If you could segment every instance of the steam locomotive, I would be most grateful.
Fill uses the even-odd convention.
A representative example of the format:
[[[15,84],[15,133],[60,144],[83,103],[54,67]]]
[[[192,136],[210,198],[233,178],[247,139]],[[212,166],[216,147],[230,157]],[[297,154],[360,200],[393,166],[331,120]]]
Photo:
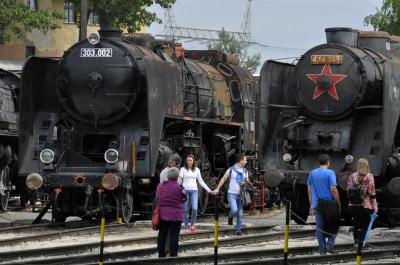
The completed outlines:
[[[8,205],[10,195],[16,186],[20,187],[22,185],[17,185],[17,156],[16,156],[18,140],[18,100],[17,100],[20,81],[19,76],[12,72],[0,69],[0,150],[0,210],[6,210]]]
[[[380,222],[392,225],[400,225],[400,96],[400,38],[381,32],[362,32],[349,28],[326,28],[327,43],[315,47],[307,51],[300,59],[296,65],[270,61],[264,63],[260,76],[260,93],[258,102],[257,129],[257,138],[259,157],[259,166],[270,186],[280,186],[282,193],[292,201],[293,213],[292,218],[298,222],[304,222],[307,218],[310,205],[307,196],[307,178],[310,171],[319,166],[317,158],[319,153],[328,153],[331,158],[331,167],[336,173],[340,197],[342,202],[342,213],[345,218],[349,218],[346,187],[349,174],[356,171],[356,161],[362,157],[367,158],[370,164],[370,168],[375,177]]]
[[[30,57],[23,68],[20,98],[21,113],[19,147],[20,154],[19,177],[25,178],[28,188],[49,195],[49,202],[45,209],[52,207],[53,221],[63,221],[69,216],[88,218],[99,216],[98,208],[104,208],[106,215],[129,222],[134,211],[150,213],[160,170],[165,166],[170,155],[177,152],[183,157],[189,153],[195,154],[205,181],[213,185],[239,152],[254,156],[255,144],[255,87],[252,75],[239,66],[236,59],[216,51],[185,51],[184,57],[179,55],[174,43],[155,39],[147,35],[123,35],[118,31],[103,28],[96,34],[91,34],[88,39],[78,42],[65,52],[61,59]],[[199,188],[200,212],[206,209],[208,194]]]

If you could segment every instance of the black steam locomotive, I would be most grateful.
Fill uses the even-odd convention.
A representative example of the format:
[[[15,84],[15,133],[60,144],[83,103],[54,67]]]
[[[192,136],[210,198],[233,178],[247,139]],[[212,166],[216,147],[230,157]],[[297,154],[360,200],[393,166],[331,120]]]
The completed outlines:
[[[18,140],[18,102],[17,98],[20,85],[20,80],[18,75],[14,73],[1,69],[0,70],[0,149],[0,210],[6,210],[7,208],[10,195],[13,189],[16,185],[17,177],[17,156],[16,156]]]
[[[269,61],[264,64],[261,72],[257,136],[260,168],[264,171],[264,176],[271,186],[280,184],[281,190],[292,202],[295,220],[301,222],[307,219],[309,207],[306,182],[309,171],[318,166],[317,156],[321,153],[328,153],[331,157],[331,168],[336,172],[344,217],[348,217],[346,187],[349,174],[356,170],[356,161],[362,157],[367,158],[376,183],[380,221],[392,225],[400,225],[400,81],[400,38],[381,32],[361,32],[347,28],[326,28],[327,43],[315,47],[306,52],[295,65]]]
[[[52,207],[53,220],[60,221],[71,215],[87,218],[97,215],[99,207],[103,206],[112,218],[122,217],[125,222],[129,221],[133,211],[150,212],[158,179],[158,173],[165,166],[170,155],[176,152],[183,156],[189,153],[195,153],[205,181],[212,185],[233,160],[236,153],[243,152],[253,156],[255,148],[255,91],[253,77],[238,65],[237,60],[217,51],[185,51],[185,56],[175,56],[175,44],[167,41],[156,40],[149,35],[121,35],[119,31],[101,29],[98,34],[91,34],[89,38],[74,45],[59,59],[30,57],[23,70],[20,98],[21,109],[20,158],[19,174],[21,178],[26,178],[28,188],[50,195],[48,207]],[[205,211],[208,194],[200,189],[200,210]]]

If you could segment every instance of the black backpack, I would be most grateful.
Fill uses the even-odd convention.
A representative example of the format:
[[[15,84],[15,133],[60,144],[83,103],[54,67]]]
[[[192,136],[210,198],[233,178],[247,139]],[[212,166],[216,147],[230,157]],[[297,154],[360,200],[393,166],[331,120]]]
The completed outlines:
[[[355,179],[353,175],[353,184],[349,187],[348,188],[348,192],[349,202],[354,205],[360,205],[363,203],[365,196],[364,192],[363,191],[362,186],[358,181],[357,176]]]

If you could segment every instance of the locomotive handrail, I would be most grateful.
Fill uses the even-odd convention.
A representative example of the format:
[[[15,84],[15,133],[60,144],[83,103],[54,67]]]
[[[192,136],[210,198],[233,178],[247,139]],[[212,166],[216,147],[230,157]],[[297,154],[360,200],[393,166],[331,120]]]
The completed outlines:
[[[383,106],[381,105],[370,105],[366,106],[361,106],[355,107],[356,110],[369,109],[383,109]]]
[[[282,108],[295,109],[299,109],[303,107],[299,106],[287,105],[276,104],[272,104],[266,103],[268,104],[260,104],[259,108],[269,108],[267,107],[276,108]]]

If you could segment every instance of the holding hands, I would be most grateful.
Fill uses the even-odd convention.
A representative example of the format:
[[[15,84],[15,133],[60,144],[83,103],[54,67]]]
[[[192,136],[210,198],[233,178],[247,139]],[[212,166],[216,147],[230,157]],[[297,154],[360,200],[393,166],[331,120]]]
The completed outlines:
[[[210,194],[216,196],[214,195],[218,195],[219,191],[219,189],[215,189],[214,191],[209,192]]]

